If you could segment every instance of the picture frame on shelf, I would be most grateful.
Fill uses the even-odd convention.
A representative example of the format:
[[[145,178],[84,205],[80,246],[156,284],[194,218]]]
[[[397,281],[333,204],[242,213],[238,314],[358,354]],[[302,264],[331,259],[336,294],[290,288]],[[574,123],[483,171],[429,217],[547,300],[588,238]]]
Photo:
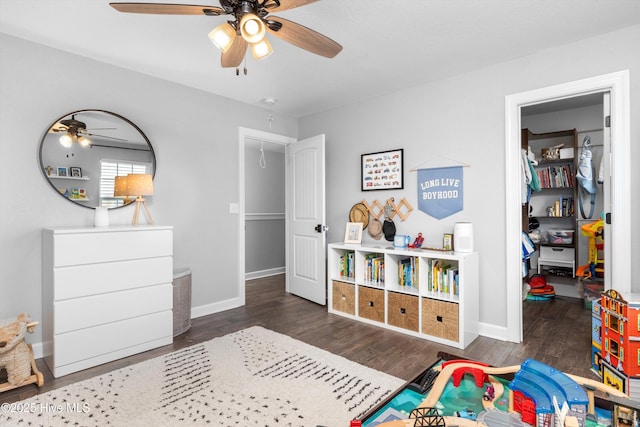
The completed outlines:
[[[404,161],[403,149],[396,149],[387,151],[364,154],[361,155],[361,191],[390,190],[404,189],[404,170],[403,159]]]
[[[360,244],[362,240],[363,223],[359,222],[347,222],[345,230],[344,244]]]
[[[67,177],[68,175],[68,168],[66,167],[57,167],[57,176],[62,177]]]
[[[80,167],[70,167],[70,175],[71,177],[80,178],[82,177],[82,171]]]

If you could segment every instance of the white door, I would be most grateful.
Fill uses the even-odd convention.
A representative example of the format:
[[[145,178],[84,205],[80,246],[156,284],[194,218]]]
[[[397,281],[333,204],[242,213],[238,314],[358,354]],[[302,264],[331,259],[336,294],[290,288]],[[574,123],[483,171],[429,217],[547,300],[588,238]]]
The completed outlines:
[[[290,144],[286,147],[287,225],[287,235],[286,256],[287,262],[286,291],[322,305],[326,305],[326,274],[325,253],[326,249],[325,204],[325,135],[320,135]]]
[[[610,93],[606,91],[603,95],[603,160],[602,164],[604,181],[602,185],[604,200],[603,198],[604,223],[604,236],[606,240],[604,247],[604,282],[605,290],[613,289],[611,268],[612,244],[612,237],[610,219],[612,210],[611,171],[611,133],[610,120],[611,112]],[[599,170],[599,165],[596,165],[596,175]]]

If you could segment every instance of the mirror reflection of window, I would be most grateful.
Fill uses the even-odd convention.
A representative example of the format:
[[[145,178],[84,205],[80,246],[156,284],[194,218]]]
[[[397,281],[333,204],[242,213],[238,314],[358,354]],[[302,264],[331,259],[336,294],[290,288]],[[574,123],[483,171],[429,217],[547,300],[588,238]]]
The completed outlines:
[[[100,206],[107,207],[116,207],[125,205],[125,197],[121,196],[114,196],[115,180],[115,176],[125,176],[129,174],[150,174],[152,166],[150,163],[138,163],[127,161],[123,161],[106,159],[102,159],[100,163],[101,167],[100,174],[100,184],[99,188],[100,198]]]

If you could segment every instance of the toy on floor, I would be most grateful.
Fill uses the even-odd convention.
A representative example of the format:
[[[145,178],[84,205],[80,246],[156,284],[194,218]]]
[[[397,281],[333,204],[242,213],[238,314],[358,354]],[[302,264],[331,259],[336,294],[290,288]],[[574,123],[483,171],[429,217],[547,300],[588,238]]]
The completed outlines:
[[[44,383],[44,378],[41,372],[37,369],[34,358],[32,348],[30,344],[25,343],[24,338],[27,332],[33,333],[39,322],[31,322],[29,317],[25,312],[16,318],[0,323],[0,370],[5,368],[7,375],[7,382],[0,384],[0,392],[8,390],[28,384],[36,383],[40,388]]]
[[[604,242],[604,221],[600,219],[594,222],[585,224],[580,227],[583,234],[588,237],[589,250],[588,248],[589,263],[578,267],[575,275],[584,279],[595,278],[597,273],[601,273],[603,272],[601,260],[598,259],[598,254],[599,246],[603,248]]]

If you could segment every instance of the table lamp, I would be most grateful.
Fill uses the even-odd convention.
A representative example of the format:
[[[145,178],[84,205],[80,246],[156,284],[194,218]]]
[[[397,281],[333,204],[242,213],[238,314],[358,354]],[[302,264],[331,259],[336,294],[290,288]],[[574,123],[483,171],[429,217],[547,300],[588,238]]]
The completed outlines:
[[[124,206],[130,202],[129,197],[127,193],[127,176],[116,176],[114,180],[114,197],[124,197]]]
[[[136,197],[136,204],[132,221],[132,225],[138,225],[138,220],[141,204],[144,208],[149,225],[154,223],[147,206],[146,201],[143,196],[154,194],[153,181],[152,175],[148,174],[129,174],[127,177],[127,188],[126,193],[127,195]]]

